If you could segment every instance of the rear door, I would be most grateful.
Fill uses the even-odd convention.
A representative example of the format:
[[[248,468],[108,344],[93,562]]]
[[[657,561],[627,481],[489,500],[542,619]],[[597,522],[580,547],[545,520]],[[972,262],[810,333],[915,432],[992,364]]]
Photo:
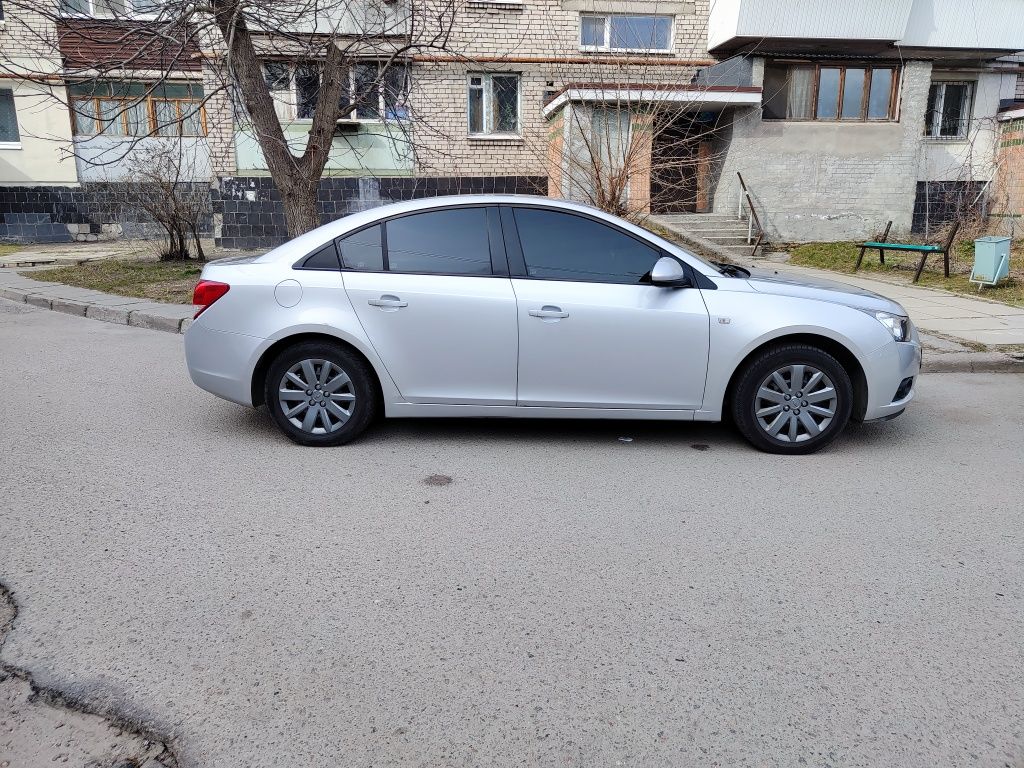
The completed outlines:
[[[338,240],[338,248],[344,270],[345,287],[366,334],[407,402],[514,405],[516,396],[517,334],[516,301],[508,275],[497,210],[479,206],[429,210],[393,218]]]
[[[648,242],[592,217],[538,206],[502,208],[519,319],[518,405],[642,409],[699,409],[702,405],[709,351],[709,315],[699,289],[659,287],[641,281],[664,253]]]

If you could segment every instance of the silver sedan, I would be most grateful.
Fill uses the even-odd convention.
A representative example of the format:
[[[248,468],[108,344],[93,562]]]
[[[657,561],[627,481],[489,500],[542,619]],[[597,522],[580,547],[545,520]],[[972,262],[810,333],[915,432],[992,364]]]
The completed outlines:
[[[377,417],[456,417],[594,418],[714,421],[730,418],[755,447],[777,453],[810,453],[834,441],[848,422],[895,418],[912,401],[922,353],[916,330],[899,303],[841,284],[803,282],[705,261],[635,225],[584,205],[533,197],[488,195],[436,198],[387,205],[329,223],[262,255],[217,261],[206,266],[194,296],[198,314],[185,336],[187,365],[194,383],[215,395],[246,406],[267,405],[284,434],[303,445],[339,445],[359,436]]]

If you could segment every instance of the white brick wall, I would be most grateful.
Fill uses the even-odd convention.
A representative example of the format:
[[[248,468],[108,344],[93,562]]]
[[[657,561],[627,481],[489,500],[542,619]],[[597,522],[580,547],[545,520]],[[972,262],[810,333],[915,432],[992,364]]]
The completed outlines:
[[[692,60],[707,60],[706,31],[708,0],[675,4],[691,11],[676,15],[672,54],[625,57],[614,54],[581,52],[579,48],[579,10],[566,10],[560,0],[525,0],[520,10],[508,10],[508,6],[488,7],[470,6],[463,9],[454,28],[449,47],[466,63],[419,63],[414,70],[413,105],[419,125],[415,135],[418,174],[427,175],[545,175],[548,131],[542,112],[545,91],[556,91],[573,82],[670,84],[688,82],[695,70]],[[519,140],[468,138],[468,72],[508,71],[521,73],[521,111],[522,136]],[[600,9],[601,3],[590,3],[588,7]]]

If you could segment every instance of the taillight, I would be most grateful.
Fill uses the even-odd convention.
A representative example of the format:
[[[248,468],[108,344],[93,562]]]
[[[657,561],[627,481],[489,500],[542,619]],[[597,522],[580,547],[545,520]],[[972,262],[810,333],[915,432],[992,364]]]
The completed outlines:
[[[207,280],[200,280],[194,291],[193,298],[193,303],[198,308],[193,318],[196,318],[210,306],[227,293],[231,287],[228,284],[217,281]]]

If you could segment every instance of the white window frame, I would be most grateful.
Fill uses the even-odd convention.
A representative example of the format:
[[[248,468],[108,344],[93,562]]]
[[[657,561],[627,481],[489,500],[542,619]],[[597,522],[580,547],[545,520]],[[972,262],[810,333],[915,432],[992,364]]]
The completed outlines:
[[[612,52],[658,54],[671,54],[675,47],[675,16],[668,14],[644,13],[588,13],[580,13],[579,32],[578,39],[580,50],[590,52]],[[656,18],[669,19],[669,37],[667,47],[663,49],[659,48],[629,48],[611,47],[611,21],[612,17]],[[602,18],[604,22],[604,44],[597,46],[583,44],[583,18]]]
[[[973,120],[973,113],[975,102],[977,82],[973,80],[951,80],[933,80],[930,84],[929,89],[940,86],[932,112],[926,114],[926,119],[924,135],[926,139],[937,141],[964,141],[968,138]],[[960,132],[954,135],[941,135],[941,128],[946,89],[948,84],[969,86],[966,102],[965,116],[960,121]]]
[[[523,129],[522,116],[522,77],[520,72],[472,72],[467,74],[467,101],[466,105],[467,135],[471,138],[521,138]],[[514,132],[499,132],[493,130],[493,125],[487,124],[491,121],[494,86],[493,81],[494,76],[501,77],[515,77],[517,81],[516,128]],[[481,88],[483,93],[482,105],[483,113],[483,131],[473,133],[470,112],[471,105],[470,92],[475,88]],[[480,86],[473,85],[473,78],[481,78],[483,82]]]
[[[9,91],[11,94],[11,103],[14,114],[15,124],[17,128],[18,136],[18,141],[0,141],[0,150],[18,150],[22,149],[20,126],[18,119],[16,97],[13,88],[2,88],[0,90]]]
[[[289,89],[271,89],[270,93],[275,105],[275,111],[281,122],[307,124],[312,122],[312,118],[297,118],[299,97],[296,80],[296,70],[299,65],[289,62],[279,62],[265,61],[261,64],[274,63],[281,63],[288,67],[289,75]],[[408,120],[411,116],[411,109],[408,103],[405,104],[406,113],[404,117],[388,118],[384,82],[381,82],[378,91],[378,111],[380,116],[376,118],[362,118],[355,115],[354,111],[342,119],[348,122],[355,122],[371,124]],[[356,68],[360,64],[377,64],[379,73],[379,66],[382,62],[377,59],[368,59],[364,61],[357,61],[348,69],[348,81],[347,95],[350,101],[354,101]],[[409,88],[409,72],[407,72],[406,88]]]
[[[87,18],[116,19],[120,17],[116,14],[112,13],[105,7],[101,13],[97,15],[96,0],[83,0],[88,10],[80,13],[67,11],[62,7],[63,3],[58,0],[58,14],[63,18]],[[158,18],[159,13],[148,12],[144,13],[136,11],[134,7],[134,0],[125,0],[125,3],[128,7],[126,15],[128,19],[141,20],[152,20]]]

